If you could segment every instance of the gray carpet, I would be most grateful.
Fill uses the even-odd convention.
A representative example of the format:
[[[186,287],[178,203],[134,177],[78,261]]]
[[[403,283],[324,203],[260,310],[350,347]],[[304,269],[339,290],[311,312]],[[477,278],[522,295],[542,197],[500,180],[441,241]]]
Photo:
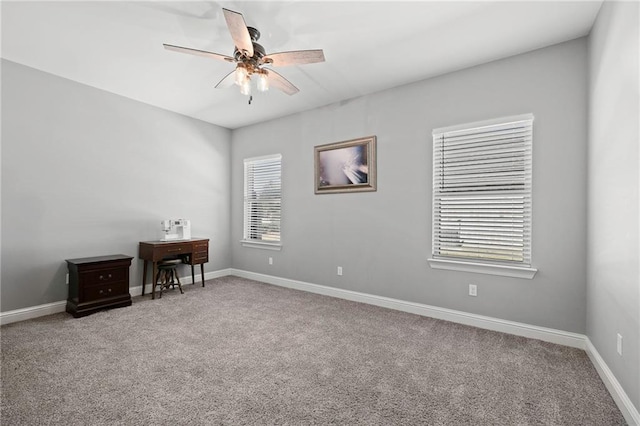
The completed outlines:
[[[584,351],[372,306],[278,287],[234,277],[226,277],[208,281],[206,287],[186,285],[184,296],[172,290],[159,299],[135,298],[131,307],[105,311],[78,320],[60,313],[2,327],[2,425],[158,425],[245,424],[488,425],[617,425],[625,422]]]

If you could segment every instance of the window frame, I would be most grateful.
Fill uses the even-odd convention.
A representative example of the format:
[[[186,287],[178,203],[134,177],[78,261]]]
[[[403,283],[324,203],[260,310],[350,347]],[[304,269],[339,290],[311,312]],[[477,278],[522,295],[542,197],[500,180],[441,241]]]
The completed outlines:
[[[522,174],[525,183],[522,190],[516,190],[501,188],[494,190],[483,189],[474,193],[471,185],[467,185],[467,192],[455,193],[450,187],[446,189],[446,167],[454,167],[442,161],[439,153],[446,152],[445,143],[447,136],[451,139],[456,135],[465,134],[476,140],[479,133],[488,130],[492,131],[514,124],[524,122],[533,137],[533,114],[518,115],[457,125],[432,130],[433,148],[432,236],[431,257],[427,260],[432,268],[532,279],[537,271],[532,265],[532,241],[531,237],[532,223],[532,164],[533,158],[532,142],[524,141],[525,153],[513,158],[517,160],[523,160],[527,166]],[[523,232],[522,241],[522,261],[512,260],[499,260],[487,250],[487,257],[482,258],[481,249],[469,250],[468,257],[461,255],[443,254],[439,251],[448,244],[441,226],[439,219],[441,212],[437,210],[440,206],[458,195],[463,199],[464,204],[472,206],[471,209],[475,209],[473,201],[479,199],[478,205],[487,207],[486,201],[479,200],[490,198],[504,200],[508,196],[522,197]],[[484,172],[481,179],[488,180],[488,172]],[[497,243],[497,240],[485,240],[489,243]],[[514,178],[511,183],[517,182],[518,178]],[[436,164],[439,158],[443,163]],[[472,233],[479,232],[473,229]],[[451,176],[451,168],[448,175]]]
[[[281,250],[282,246],[281,220],[282,220],[282,154],[272,154],[263,156],[247,158],[243,159],[243,235],[241,241],[242,246],[270,250]],[[255,231],[251,229],[252,220],[249,216],[248,211],[252,207],[247,205],[251,201],[248,197],[248,193],[255,188],[251,183],[255,181],[249,177],[249,169],[260,163],[265,163],[277,160],[278,169],[278,182],[279,190],[278,197],[269,199],[278,201],[279,209],[277,213],[279,217],[278,234],[278,239],[273,241],[254,238],[250,238],[250,234]],[[257,200],[253,199],[254,204]]]

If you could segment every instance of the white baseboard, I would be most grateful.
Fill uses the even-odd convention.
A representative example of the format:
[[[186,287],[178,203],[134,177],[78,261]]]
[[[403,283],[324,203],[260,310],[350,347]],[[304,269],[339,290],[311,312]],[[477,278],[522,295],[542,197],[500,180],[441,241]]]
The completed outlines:
[[[64,312],[66,309],[66,300],[4,312],[0,312],[0,325],[3,325],[36,318],[43,316]],[[229,275],[231,274],[230,269],[224,269],[205,273],[205,280],[207,280]],[[142,294],[142,285],[130,287],[130,292],[131,296],[138,296]],[[192,284],[191,275],[181,277],[181,282],[185,284]],[[151,290],[151,284],[147,284],[145,288],[145,294],[149,294]],[[196,274],[195,279],[196,283],[201,281],[201,274]]]
[[[66,311],[66,300],[36,306],[9,311],[0,313],[0,325],[3,325],[26,320],[33,319],[39,317],[58,313]]]
[[[231,269],[230,274],[245,278],[280,286],[383,307],[434,318],[496,331],[540,340],[585,350],[618,407],[629,425],[640,426],[640,416],[637,409],[609,368],[590,341],[585,335],[489,317],[443,308],[363,293],[314,284],[283,278],[235,269]]]
[[[205,272],[205,281],[207,280],[221,277],[231,275],[231,269],[227,268],[228,269],[222,269],[217,271]],[[130,293],[132,297],[139,296],[142,294],[142,285],[138,285],[136,286],[130,286]],[[193,284],[190,273],[186,276],[180,276],[181,284]],[[145,295],[150,294],[152,290],[151,283],[145,285]],[[197,274],[194,276],[196,284],[197,283],[202,281],[201,274]]]
[[[585,335],[526,324],[444,308],[363,293],[272,276],[250,272],[242,270],[232,269],[232,274],[238,276],[284,287],[296,289],[343,299],[360,302],[401,311],[472,326],[540,340],[572,347],[585,349]]]
[[[600,355],[588,337],[586,337],[586,352],[600,376],[629,425],[640,426],[640,414],[638,410],[634,405],[604,360]]]
[[[640,426],[640,414],[618,381],[587,336],[580,334],[542,327],[433,306],[320,285],[230,268],[205,273],[205,280],[233,275],[270,284],[373,305],[490,330],[521,336],[577,348],[585,350],[604,383],[629,425]],[[0,325],[36,318],[65,311],[66,301],[52,303],[0,313]],[[141,295],[142,286],[129,287],[132,296]],[[181,278],[183,283],[192,284],[190,273],[189,276]],[[196,283],[202,279],[199,273],[195,278]],[[149,283],[145,290],[147,295],[151,288]]]

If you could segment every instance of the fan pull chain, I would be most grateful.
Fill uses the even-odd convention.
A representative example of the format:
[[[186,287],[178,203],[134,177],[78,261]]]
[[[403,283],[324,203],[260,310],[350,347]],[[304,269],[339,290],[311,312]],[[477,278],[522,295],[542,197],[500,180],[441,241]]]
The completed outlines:
[[[252,100],[253,98],[251,94],[248,101],[249,106],[250,105],[251,105]]]

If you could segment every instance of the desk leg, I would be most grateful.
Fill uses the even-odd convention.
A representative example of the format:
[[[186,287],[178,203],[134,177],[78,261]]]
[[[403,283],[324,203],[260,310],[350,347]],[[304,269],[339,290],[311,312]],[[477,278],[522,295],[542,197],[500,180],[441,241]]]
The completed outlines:
[[[204,263],[201,263],[200,265],[201,269],[202,285],[202,287],[205,287],[205,280],[204,267]]]
[[[155,294],[156,282],[158,271],[157,266],[157,262],[154,261],[153,264],[152,286],[152,299],[155,299]]]
[[[145,292],[145,288],[147,272],[147,260],[143,260],[143,265],[142,284],[142,296],[144,296]]]
[[[192,284],[196,285],[195,284],[195,279],[194,270],[194,266],[195,265],[191,264],[191,270],[192,280]]]

